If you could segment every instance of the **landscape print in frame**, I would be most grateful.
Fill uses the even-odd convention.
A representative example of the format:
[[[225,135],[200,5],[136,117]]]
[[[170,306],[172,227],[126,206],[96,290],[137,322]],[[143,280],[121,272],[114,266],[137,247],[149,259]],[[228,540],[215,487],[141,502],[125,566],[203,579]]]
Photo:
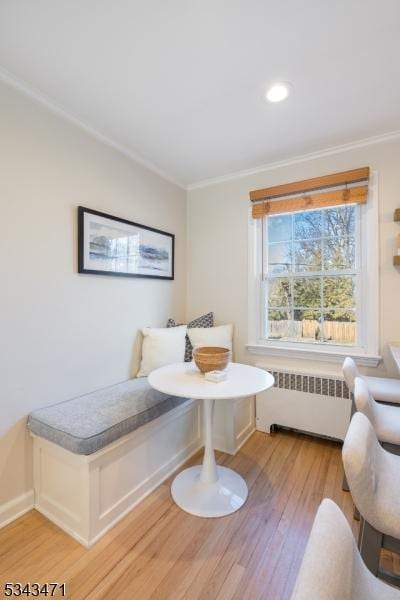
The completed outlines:
[[[174,279],[174,235],[163,231],[83,207],[78,207],[78,272],[103,275],[165,279],[170,280]]]

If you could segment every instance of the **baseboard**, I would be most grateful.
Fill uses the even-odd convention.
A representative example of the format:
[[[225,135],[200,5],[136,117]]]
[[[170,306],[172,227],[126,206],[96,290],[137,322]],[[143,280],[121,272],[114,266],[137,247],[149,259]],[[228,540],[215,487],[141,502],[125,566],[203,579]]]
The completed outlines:
[[[16,498],[8,502],[0,507],[0,528],[1,528],[7,525],[30,510],[34,508],[34,491],[30,490],[24,494],[22,494]]]

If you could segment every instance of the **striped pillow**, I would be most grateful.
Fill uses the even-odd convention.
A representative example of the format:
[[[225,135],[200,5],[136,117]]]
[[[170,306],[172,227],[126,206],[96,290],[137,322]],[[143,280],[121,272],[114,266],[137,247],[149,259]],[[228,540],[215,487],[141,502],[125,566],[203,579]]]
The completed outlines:
[[[213,312],[211,312],[193,320],[187,324],[187,328],[199,328],[197,327],[209,328],[214,326],[214,321]],[[186,337],[185,353],[184,362],[192,362],[192,355],[193,347],[187,334]],[[175,327],[181,325],[180,323],[176,323],[175,319],[168,319],[167,323],[167,327]]]

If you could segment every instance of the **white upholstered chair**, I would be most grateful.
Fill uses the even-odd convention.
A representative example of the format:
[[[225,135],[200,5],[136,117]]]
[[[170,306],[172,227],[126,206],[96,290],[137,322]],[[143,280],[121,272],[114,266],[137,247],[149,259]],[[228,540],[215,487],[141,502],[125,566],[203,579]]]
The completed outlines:
[[[370,392],[374,399],[382,402],[396,404],[400,405],[400,380],[396,379],[385,378],[366,376],[362,376],[359,372],[355,362],[352,358],[346,357],[343,363],[342,370],[345,381],[351,393],[354,394],[355,382],[356,378],[362,378],[366,383]],[[342,487],[344,491],[349,491],[348,483],[344,475]],[[351,412],[351,416],[353,415],[356,409],[354,400],[352,397]]]
[[[347,356],[344,361],[342,369],[345,380],[350,392],[354,393],[354,385],[356,377],[360,377],[365,380],[372,395],[376,401],[389,403],[400,404],[400,380],[393,378],[387,378],[367,376],[361,375],[353,359]]]
[[[400,600],[400,592],[373,576],[364,565],[358,550],[351,530],[344,516],[336,504],[331,499],[324,499],[318,509],[292,596],[291,600]]]
[[[371,572],[375,575],[379,574],[393,583],[399,585],[397,578],[379,570],[379,558],[381,548],[399,552],[400,544],[400,457],[390,453],[383,449],[378,440],[373,427],[364,413],[356,412],[352,419],[343,445],[342,456],[347,479],[353,499],[361,515],[359,543],[359,549],[365,563]]]
[[[396,454],[400,454],[400,412],[399,407],[377,403],[374,399],[369,389],[367,382],[362,377],[356,377],[354,387],[354,399],[357,411],[361,412],[368,418],[374,429],[378,439],[386,449]]]

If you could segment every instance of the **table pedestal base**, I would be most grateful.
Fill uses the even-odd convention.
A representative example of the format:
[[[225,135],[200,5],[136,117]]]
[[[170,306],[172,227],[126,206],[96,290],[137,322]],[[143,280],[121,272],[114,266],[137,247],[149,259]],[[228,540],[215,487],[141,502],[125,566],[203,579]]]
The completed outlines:
[[[202,466],[194,466],[183,471],[174,479],[171,490],[172,496],[177,505],[185,511],[193,515],[201,517],[221,517],[232,513],[239,509],[247,499],[248,491],[246,483],[242,477],[230,469],[220,466],[216,466],[218,478],[215,483],[203,483],[200,479],[200,475]]]

